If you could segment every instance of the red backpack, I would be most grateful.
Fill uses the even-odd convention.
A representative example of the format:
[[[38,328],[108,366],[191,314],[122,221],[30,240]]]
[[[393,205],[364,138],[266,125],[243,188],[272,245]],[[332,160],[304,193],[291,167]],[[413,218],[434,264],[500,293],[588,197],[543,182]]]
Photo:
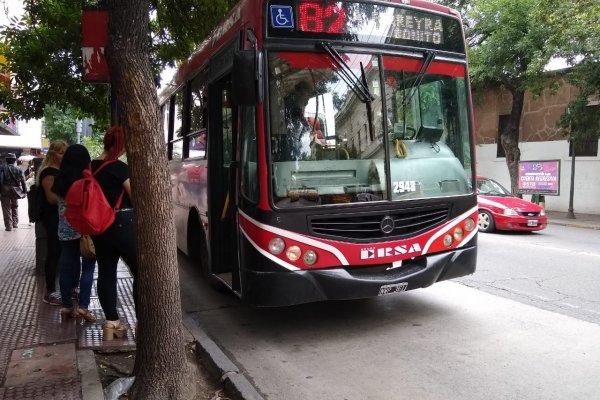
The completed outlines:
[[[116,210],[120,207],[124,191],[122,191],[116,203],[114,208],[110,206],[103,192],[101,187],[94,176],[107,165],[117,160],[111,160],[103,163],[96,171],[92,173],[91,162],[87,169],[83,170],[83,178],[74,182],[65,197],[66,205],[65,217],[74,230],[85,235],[98,235],[104,232],[114,222]]]

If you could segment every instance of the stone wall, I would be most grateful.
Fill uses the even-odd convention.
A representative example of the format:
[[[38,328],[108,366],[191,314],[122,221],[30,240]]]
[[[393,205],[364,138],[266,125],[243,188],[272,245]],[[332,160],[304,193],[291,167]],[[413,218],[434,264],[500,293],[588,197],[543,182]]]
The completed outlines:
[[[533,96],[530,92],[526,93],[522,118],[520,128],[520,142],[533,142],[565,140],[557,126],[557,122],[571,100],[576,96],[577,92],[575,88],[566,82],[564,78],[548,78],[547,88],[538,96]],[[498,132],[499,116],[510,114],[512,99],[510,92],[503,88],[490,88],[481,93],[474,93],[474,112],[477,140],[478,144],[491,144],[496,142]],[[554,84],[559,84],[558,90],[554,91],[549,88]]]

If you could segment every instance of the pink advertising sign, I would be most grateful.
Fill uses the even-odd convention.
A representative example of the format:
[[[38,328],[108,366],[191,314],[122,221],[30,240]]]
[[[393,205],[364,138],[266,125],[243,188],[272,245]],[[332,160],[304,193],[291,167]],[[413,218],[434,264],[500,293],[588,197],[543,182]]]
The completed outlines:
[[[521,194],[559,195],[560,187],[560,160],[541,160],[537,161],[520,161],[518,175],[518,192]]]

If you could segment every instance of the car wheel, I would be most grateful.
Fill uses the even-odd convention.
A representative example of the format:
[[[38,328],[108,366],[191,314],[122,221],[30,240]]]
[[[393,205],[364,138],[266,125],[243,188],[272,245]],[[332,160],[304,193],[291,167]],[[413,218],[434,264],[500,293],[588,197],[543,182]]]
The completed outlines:
[[[492,216],[489,212],[481,210],[480,209],[479,214],[478,221],[479,231],[484,232],[491,232],[495,229],[495,225],[494,220]]]

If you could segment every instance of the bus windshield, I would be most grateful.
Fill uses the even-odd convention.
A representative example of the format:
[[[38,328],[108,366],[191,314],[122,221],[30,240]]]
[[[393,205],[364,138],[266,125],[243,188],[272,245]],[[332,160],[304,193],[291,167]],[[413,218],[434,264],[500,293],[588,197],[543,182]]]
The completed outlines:
[[[423,59],[355,53],[340,53],[341,63],[329,54],[290,52],[269,53],[270,139],[274,204],[278,207],[298,207],[333,204],[438,197],[472,193],[466,179],[471,173],[470,133],[464,65],[433,61],[435,56],[429,53]]]

